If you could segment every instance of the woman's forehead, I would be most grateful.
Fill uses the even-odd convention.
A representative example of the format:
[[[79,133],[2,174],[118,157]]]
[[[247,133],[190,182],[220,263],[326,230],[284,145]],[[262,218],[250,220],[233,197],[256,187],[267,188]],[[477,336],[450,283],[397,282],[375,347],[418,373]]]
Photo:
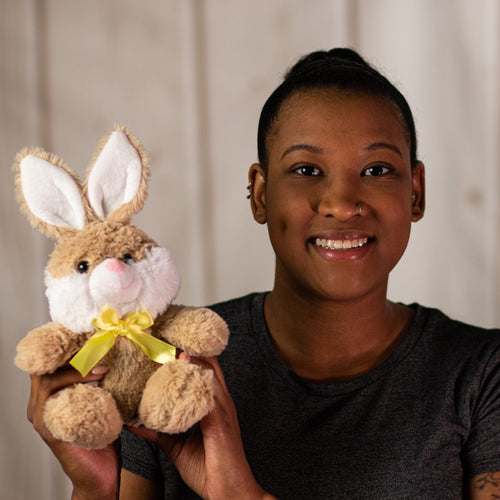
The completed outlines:
[[[359,136],[368,135],[367,140],[382,138],[405,143],[409,149],[410,142],[408,130],[398,106],[388,98],[357,91],[347,91],[334,88],[315,89],[296,92],[288,97],[283,103],[271,128],[267,140],[268,152],[272,155],[273,146],[288,147],[288,143],[303,139],[314,140],[314,136],[321,133],[333,135],[339,140],[355,135]]]

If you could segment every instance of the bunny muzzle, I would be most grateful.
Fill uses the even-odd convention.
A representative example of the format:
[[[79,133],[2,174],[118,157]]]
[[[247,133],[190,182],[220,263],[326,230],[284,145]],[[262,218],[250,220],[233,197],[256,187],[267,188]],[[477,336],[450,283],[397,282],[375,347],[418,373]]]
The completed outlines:
[[[96,304],[106,304],[117,310],[121,308],[124,304],[129,304],[136,301],[142,289],[142,279],[140,275],[134,267],[116,258],[108,258],[99,264],[93,271],[89,279],[89,291]]]

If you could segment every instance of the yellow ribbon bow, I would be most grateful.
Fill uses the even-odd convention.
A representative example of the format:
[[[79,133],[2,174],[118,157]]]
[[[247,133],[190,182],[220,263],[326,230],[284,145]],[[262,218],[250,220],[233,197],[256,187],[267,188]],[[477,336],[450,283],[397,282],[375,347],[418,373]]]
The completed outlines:
[[[144,310],[129,314],[125,319],[121,320],[116,312],[110,306],[104,306],[101,310],[100,315],[93,320],[93,324],[99,329],[75,356],[71,359],[70,364],[84,376],[104,357],[114,344],[118,336],[124,336],[137,344],[149,358],[158,363],[162,364],[175,358],[176,351],[175,347],[143,331],[153,325],[153,320],[149,312]]]

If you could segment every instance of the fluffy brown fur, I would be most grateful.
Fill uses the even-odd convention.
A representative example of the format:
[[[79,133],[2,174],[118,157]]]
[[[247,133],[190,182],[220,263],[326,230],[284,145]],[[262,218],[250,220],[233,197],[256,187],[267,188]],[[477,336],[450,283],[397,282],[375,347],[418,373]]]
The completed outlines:
[[[65,441],[75,443],[84,448],[100,449],[117,439],[122,427],[120,415],[115,402],[110,393],[102,389],[82,384],[78,384],[72,387],[64,389],[48,400],[44,409],[44,422],[56,438]],[[77,414],[79,419],[74,419]]]
[[[46,373],[52,373],[66,363],[84,344],[87,340],[88,336],[75,334],[59,323],[51,322],[40,327],[30,331],[17,345],[17,354],[15,360],[16,366],[25,371],[31,374],[38,375],[42,375]]]
[[[83,259],[89,263],[89,273],[94,267],[105,259],[112,257],[119,258],[128,253],[136,260],[142,260],[145,250],[156,245],[154,241],[136,227],[122,223],[97,221],[88,225],[81,231],[63,237],[51,254],[47,267],[52,276],[59,278],[69,274]]]
[[[191,422],[199,420],[202,416],[212,410],[214,403],[214,394],[212,385],[213,373],[206,370],[197,370],[196,366],[184,361],[179,361],[178,364],[167,363],[157,370],[149,380],[144,391],[139,410],[142,420],[147,427],[155,428],[158,424],[163,428],[164,432],[171,433],[177,432],[176,427],[188,428]],[[167,396],[172,393],[186,396],[181,398],[172,398]],[[202,408],[199,404],[200,400],[204,402]]]
[[[210,310],[205,308],[178,306],[172,305],[164,316],[165,324],[159,331],[167,335],[165,338],[172,344],[180,347],[189,342],[190,346],[189,354],[193,356],[205,356],[209,353],[218,353],[222,351],[227,341],[225,335],[219,330],[220,322],[219,317]],[[197,335],[199,328],[209,333],[202,338]]]

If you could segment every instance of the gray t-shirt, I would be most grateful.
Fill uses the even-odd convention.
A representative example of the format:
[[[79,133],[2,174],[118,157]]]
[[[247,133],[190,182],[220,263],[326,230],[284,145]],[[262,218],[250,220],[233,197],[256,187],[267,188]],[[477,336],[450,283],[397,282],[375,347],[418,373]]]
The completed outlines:
[[[388,359],[369,373],[350,381],[328,385],[309,383],[291,372],[275,353],[269,340],[263,312],[264,293],[252,295],[212,306],[228,323],[231,333],[229,345],[219,359],[230,391],[237,409],[246,455],[256,479],[263,488],[281,500],[296,499],[459,499],[466,480],[479,473],[500,470],[500,331],[482,329],[451,320],[439,311],[414,304],[415,318],[404,339]],[[123,467],[132,472],[165,484],[165,497],[186,500],[197,497],[183,484],[174,468],[154,446],[125,431],[122,435]]]

